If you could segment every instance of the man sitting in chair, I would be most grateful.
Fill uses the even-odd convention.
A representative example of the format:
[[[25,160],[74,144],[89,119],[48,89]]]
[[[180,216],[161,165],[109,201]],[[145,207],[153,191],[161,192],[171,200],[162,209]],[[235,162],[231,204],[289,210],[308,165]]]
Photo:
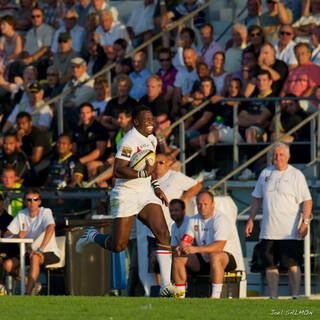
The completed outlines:
[[[190,218],[186,233],[183,237],[180,243],[176,248],[176,254],[173,261],[173,274],[177,289],[178,289],[173,296],[177,298],[184,298],[185,294],[187,275],[187,270],[194,272],[206,272],[210,273],[210,279],[212,286],[212,290],[211,299],[220,298],[222,290],[224,276],[224,272],[235,270],[237,266],[235,258],[237,248],[235,239],[232,233],[231,222],[225,214],[215,208],[214,196],[208,191],[202,191],[197,196],[197,202],[198,214]]]
[[[20,210],[17,215],[7,227],[8,231],[5,233],[5,237],[22,238],[30,238],[35,239],[32,251],[27,257],[26,264],[30,264],[30,268],[28,276],[28,280],[26,292],[27,295],[36,295],[40,293],[41,289],[41,283],[36,283],[41,267],[59,262],[60,258],[60,251],[57,245],[55,235],[55,224],[51,209],[40,207],[41,201],[41,195],[39,189],[29,188],[24,195],[25,209]],[[13,257],[3,261],[3,267],[5,271],[17,277],[19,276],[19,261],[17,257]]]

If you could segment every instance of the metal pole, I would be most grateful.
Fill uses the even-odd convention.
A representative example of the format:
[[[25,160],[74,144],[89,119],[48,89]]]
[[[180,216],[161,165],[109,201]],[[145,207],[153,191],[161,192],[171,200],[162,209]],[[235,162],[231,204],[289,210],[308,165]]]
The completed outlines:
[[[317,119],[317,145],[316,158],[319,159],[320,155],[320,114],[318,114]],[[317,177],[320,172],[319,162],[317,160],[316,166],[315,164],[316,168],[316,175]]]
[[[234,170],[238,167],[239,163],[239,155],[238,138],[239,134],[238,115],[238,105],[236,101],[234,101],[233,106],[233,129],[234,127],[233,134],[233,158],[233,170]]]
[[[315,127],[316,125],[314,117],[311,121],[311,127],[310,125],[311,133],[310,131],[311,137],[311,146],[310,155],[311,161],[314,161],[316,157],[316,151],[317,153],[316,146],[316,140],[314,132],[315,132]],[[316,166],[313,166],[312,171],[314,181],[317,177],[317,173]]]
[[[276,120],[275,129],[276,129],[275,133],[276,131],[276,140],[278,141],[280,137],[280,114],[281,114],[279,101],[278,100],[275,104]]]
[[[180,154],[181,172],[185,174],[186,173],[185,160],[185,127],[184,122],[181,122],[179,125],[179,140]]]
[[[20,258],[21,276],[21,295],[23,296],[25,293],[25,243],[21,242],[20,244],[19,242],[20,250]]]
[[[60,136],[63,132],[63,126],[64,128],[63,121],[63,98],[60,98],[58,101],[57,115],[58,117],[58,136]]]
[[[153,45],[152,43],[148,45],[148,53],[149,69],[152,74],[154,71],[153,50]]]
[[[112,82],[111,75],[111,71],[108,71],[107,74],[107,79],[109,87],[110,95],[112,95],[111,88],[112,90]]]
[[[310,254],[310,226],[309,226],[307,235],[306,236],[304,240],[304,278],[305,292],[305,296],[307,296],[307,297],[311,295],[311,273]]]

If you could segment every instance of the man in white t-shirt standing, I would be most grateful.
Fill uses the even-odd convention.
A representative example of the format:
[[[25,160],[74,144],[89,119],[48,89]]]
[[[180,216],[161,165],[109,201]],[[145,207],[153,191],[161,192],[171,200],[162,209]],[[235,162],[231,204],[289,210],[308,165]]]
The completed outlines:
[[[246,237],[249,237],[253,229],[253,221],[258,211],[261,204],[263,205],[263,217],[260,235],[260,239],[262,239],[260,252],[261,258],[266,269],[266,276],[269,288],[269,294],[271,298],[277,298],[278,294],[278,286],[279,276],[278,265],[288,269],[288,275],[293,298],[297,298],[299,293],[301,275],[300,264],[303,253],[303,241],[300,241],[307,235],[312,206],[312,199],[304,176],[302,172],[288,164],[290,157],[289,147],[285,144],[279,143],[273,147],[273,166],[264,169],[260,175],[254,190],[252,194],[253,200],[249,219],[246,226],[245,233]],[[299,207],[303,202],[303,212],[301,218]]]
[[[17,215],[7,227],[8,231],[5,233],[5,237],[22,238],[31,238],[35,240],[33,244],[33,250],[29,255],[27,261],[29,260],[30,266],[26,291],[27,295],[36,295],[40,293],[41,288],[41,284],[36,282],[40,270],[40,266],[45,266],[59,262],[60,258],[60,251],[57,245],[55,237],[55,224],[51,210],[47,208],[41,207],[41,195],[38,189],[31,188],[26,191],[24,198],[24,201],[26,208],[19,211]],[[14,257],[4,261],[3,268],[9,273],[17,275],[19,267],[19,262],[18,258]]]
[[[210,279],[212,286],[212,290],[211,299],[220,298],[222,290],[224,275],[225,271],[235,270],[237,265],[235,258],[236,256],[236,244],[230,226],[231,222],[225,214],[215,208],[214,196],[208,191],[203,191],[198,194],[197,199],[198,214],[190,218],[187,230],[180,243],[176,248],[176,255],[173,261],[173,274],[177,289],[174,295],[177,298],[184,298],[185,294],[187,275],[187,270],[194,272],[210,272]]]

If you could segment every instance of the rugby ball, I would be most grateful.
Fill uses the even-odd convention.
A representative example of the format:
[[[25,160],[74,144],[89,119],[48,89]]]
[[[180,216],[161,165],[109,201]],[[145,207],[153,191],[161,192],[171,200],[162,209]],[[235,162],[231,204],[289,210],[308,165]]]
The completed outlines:
[[[155,162],[155,153],[151,150],[146,149],[138,152],[134,153],[130,160],[129,167],[132,168],[137,171],[143,170],[146,166],[146,161],[147,159],[152,166]]]

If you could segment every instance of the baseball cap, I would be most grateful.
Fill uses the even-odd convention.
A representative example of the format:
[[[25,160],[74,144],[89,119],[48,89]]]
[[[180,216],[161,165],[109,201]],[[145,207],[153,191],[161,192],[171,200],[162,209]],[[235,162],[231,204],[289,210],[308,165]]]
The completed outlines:
[[[28,90],[30,92],[38,93],[39,92],[43,90],[43,89],[42,85],[38,82],[33,82],[33,83],[29,85]]]
[[[82,58],[80,57],[76,57],[72,59],[71,62],[72,64],[81,65],[86,65],[86,61]]]
[[[71,37],[69,33],[67,32],[60,32],[59,34],[58,41],[67,41],[71,39]]]

